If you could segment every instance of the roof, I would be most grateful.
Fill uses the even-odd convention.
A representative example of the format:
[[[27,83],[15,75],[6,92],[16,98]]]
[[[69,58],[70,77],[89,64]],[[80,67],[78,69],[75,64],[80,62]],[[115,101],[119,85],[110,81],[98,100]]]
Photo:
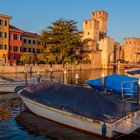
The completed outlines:
[[[0,14],[0,17],[2,17],[10,19],[13,17],[5,15],[4,14]]]
[[[23,32],[23,36],[25,37],[29,37],[36,38],[40,36],[36,33],[28,32]]]
[[[19,31],[17,32],[22,32],[24,31],[14,26],[10,25],[9,28],[10,30]]]

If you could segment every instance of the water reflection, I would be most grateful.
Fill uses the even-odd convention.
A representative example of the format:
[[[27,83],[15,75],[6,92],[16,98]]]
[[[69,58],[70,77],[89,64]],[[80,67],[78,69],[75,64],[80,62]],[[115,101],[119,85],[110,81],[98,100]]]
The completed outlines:
[[[36,135],[40,135],[44,136],[57,140],[94,140],[101,140],[101,138],[99,137],[94,136],[86,134],[86,133],[76,130],[70,128],[63,125],[61,125],[52,121],[50,121],[46,119],[39,117],[36,115],[32,113],[28,110],[26,109],[25,111],[21,112],[21,113],[16,119],[19,124],[23,127],[25,131],[27,131],[32,134]]]
[[[96,136],[90,135],[70,128],[56,123],[37,116],[32,113],[28,110],[26,109],[23,103],[19,98],[12,94],[2,94],[4,95],[0,95],[0,106],[4,106],[2,105],[4,104],[6,108],[4,109],[3,107],[2,111],[4,111],[7,115],[6,119],[2,119],[0,122],[0,140],[22,140],[20,139],[27,140],[101,140],[101,138]],[[69,71],[67,74],[68,79],[68,83],[73,83],[75,80],[75,74],[78,73],[81,82],[82,81],[83,82],[88,79],[95,79],[101,77],[103,71],[104,72],[106,76],[115,72],[112,70],[108,71],[104,70],[105,71],[97,70],[92,70],[90,71]],[[140,132],[138,131],[130,135],[126,135],[123,137],[118,138],[118,140],[140,140]],[[58,77],[63,79],[64,73],[62,72],[53,72],[51,77]],[[42,73],[40,74],[44,77],[49,77],[51,73],[47,72],[49,73]],[[15,74],[5,74],[4,76],[12,77],[15,78]],[[20,74],[22,73],[16,75],[17,78],[23,78],[24,74]],[[31,75],[28,74],[28,77],[36,77],[36,72]],[[121,74],[124,72],[120,70]],[[3,114],[2,112],[0,116]]]

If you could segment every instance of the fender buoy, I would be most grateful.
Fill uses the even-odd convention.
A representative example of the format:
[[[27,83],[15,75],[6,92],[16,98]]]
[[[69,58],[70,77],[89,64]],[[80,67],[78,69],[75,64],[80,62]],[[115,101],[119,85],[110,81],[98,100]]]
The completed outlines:
[[[107,124],[103,123],[102,128],[102,137],[106,137],[106,125]]]

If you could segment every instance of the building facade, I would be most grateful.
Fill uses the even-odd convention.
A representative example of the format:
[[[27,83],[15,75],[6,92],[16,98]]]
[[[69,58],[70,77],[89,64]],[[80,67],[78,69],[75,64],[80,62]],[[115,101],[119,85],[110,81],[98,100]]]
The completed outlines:
[[[101,62],[102,68],[108,68],[109,67],[109,63],[113,63],[114,61],[114,40],[108,37],[107,37],[103,39],[98,42],[99,44],[99,48],[101,51]]]
[[[6,64],[8,61],[9,44],[9,24],[10,20],[12,17],[6,15],[0,14],[0,64]]]
[[[16,61],[15,60],[19,59],[21,55],[22,41],[22,35],[23,31],[15,27],[10,25],[9,32],[10,35],[9,40],[9,45],[10,43],[9,48],[9,55],[8,53],[9,56],[10,64],[12,64]]]
[[[125,38],[124,41],[124,60],[130,62],[136,63],[140,63],[140,38]]]
[[[27,32],[23,32],[22,37],[22,53],[26,53],[30,55],[32,59],[35,59],[36,54],[43,53],[43,47],[39,38],[39,35],[35,33]]]
[[[115,41],[109,37],[107,35],[107,29],[108,17],[108,13],[102,10],[100,11],[96,11],[91,14],[91,19],[89,20],[84,20],[83,23],[83,35],[82,40],[84,43],[83,50],[90,50],[88,54],[88,52],[84,55],[87,56],[87,59],[90,59],[92,64],[94,65],[96,63],[95,61],[97,61],[99,66],[99,68],[108,68],[110,63],[114,63],[115,62],[122,57],[120,53],[121,51],[121,47],[119,43],[115,43]],[[99,57],[95,60],[95,56],[97,57]]]

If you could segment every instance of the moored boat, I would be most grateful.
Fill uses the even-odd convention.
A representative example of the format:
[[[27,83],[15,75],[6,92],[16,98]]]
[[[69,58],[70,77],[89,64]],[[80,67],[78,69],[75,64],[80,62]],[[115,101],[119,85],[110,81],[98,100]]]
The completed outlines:
[[[15,92],[15,91],[17,87],[21,87],[25,86],[25,81],[23,80],[17,80],[10,78],[2,76],[0,76],[0,93],[11,93]],[[31,84],[32,84],[32,82],[28,83]]]
[[[134,77],[132,77],[125,75],[111,74],[113,75],[110,75],[96,79],[92,80],[87,80],[86,83],[91,87],[99,91],[100,91],[104,90],[107,94],[108,93],[112,95],[115,95],[123,100],[127,99],[128,97],[131,98],[135,99],[136,100],[138,96],[139,85],[138,84],[139,79]]]
[[[95,90],[78,86],[66,85],[55,82],[46,81],[40,83],[36,85],[31,86],[19,91],[19,95],[29,109],[31,111],[37,115],[57,122],[78,129],[88,132],[93,133],[111,138],[120,133],[128,134],[132,132],[140,127],[139,120],[140,122],[140,115],[139,106],[134,104],[128,103],[123,102],[112,97],[111,96],[107,98],[103,95],[99,94]]]

